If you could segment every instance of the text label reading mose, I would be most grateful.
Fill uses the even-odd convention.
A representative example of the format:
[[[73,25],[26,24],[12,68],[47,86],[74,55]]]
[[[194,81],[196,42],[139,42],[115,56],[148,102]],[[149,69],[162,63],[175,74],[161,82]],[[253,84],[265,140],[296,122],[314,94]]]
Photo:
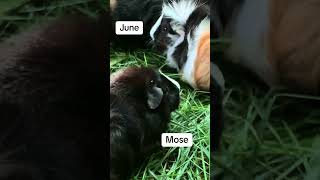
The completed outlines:
[[[162,147],[191,147],[192,145],[192,134],[190,133],[162,133],[161,139],[161,143]]]
[[[117,21],[116,24],[116,34],[119,35],[142,35],[143,33],[143,22],[141,21]]]

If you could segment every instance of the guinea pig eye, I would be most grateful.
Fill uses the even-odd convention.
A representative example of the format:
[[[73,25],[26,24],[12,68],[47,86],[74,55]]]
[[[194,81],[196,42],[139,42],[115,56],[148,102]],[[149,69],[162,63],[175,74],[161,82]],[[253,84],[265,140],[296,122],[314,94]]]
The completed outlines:
[[[149,82],[152,87],[154,84],[154,80],[150,80],[150,82]]]
[[[162,29],[163,32],[167,32],[169,29],[169,27],[170,25],[166,23],[167,24],[163,24]]]

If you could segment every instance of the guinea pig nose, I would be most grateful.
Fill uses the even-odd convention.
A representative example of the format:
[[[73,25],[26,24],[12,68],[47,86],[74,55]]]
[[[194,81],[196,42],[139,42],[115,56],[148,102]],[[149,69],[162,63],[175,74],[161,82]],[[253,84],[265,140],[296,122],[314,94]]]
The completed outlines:
[[[161,72],[161,70],[159,70],[160,74],[163,76],[176,86],[180,92],[180,84],[178,82],[164,74],[164,73]]]

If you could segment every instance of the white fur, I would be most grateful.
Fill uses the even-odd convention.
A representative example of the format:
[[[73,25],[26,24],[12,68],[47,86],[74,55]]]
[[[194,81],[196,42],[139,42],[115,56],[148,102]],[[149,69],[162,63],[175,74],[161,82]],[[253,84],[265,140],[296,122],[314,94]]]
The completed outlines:
[[[173,67],[171,68],[176,68],[178,71],[178,66],[176,61],[172,56],[175,51],[177,46],[181,44],[184,40],[185,36],[185,32],[183,31],[178,31],[179,36],[176,40],[175,38],[177,37],[172,37],[168,36],[173,40],[174,43],[171,47],[170,45],[166,48],[168,48],[167,55],[167,60],[168,66]]]
[[[182,0],[178,2],[174,1],[173,1],[169,3],[164,3],[162,13],[164,16],[165,17],[171,18],[175,20],[181,24],[184,25],[189,17],[192,13],[197,7],[198,5],[196,1],[192,0]]]
[[[154,34],[161,24],[161,22],[164,17],[173,19],[173,20],[170,24],[172,28],[174,31],[183,30],[183,26],[185,25],[187,20],[192,13],[198,6],[197,2],[192,0],[182,0],[179,2],[173,1],[169,3],[164,3],[162,8],[162,12],[161,15],[153,26],[150,31],[150,35],[153,41],[154,40],[155,40]]]
[[[195,81],[194,78],[194,64],[197,54],[197,42],[192,40],[191,37],[190,33],[189,33],[187,38],[188,42],[188,49],[189,49],[186,62],[183,67],[180,73],[181,73],[182,77],[182,80],[188,83],[194,88],[196,87]]]
[[[185,37],[185,31],[183,25],[182,25],[178,22],[176,20],[172,20],[170,23],[171,28],[179,35],[172,34],[168,34],[168,38],[169,37],[171,41],[167,46],[167,53],[166,51],[167,57],[167,61],[169,66],[178,70],[178,66],[176,61],[172,56],[175,51],[177,46],[178,46],[184,41]]]
[[[155,39],[154,36],[154,34],[161,24],[162,18],[163,18],[163,14],[162,14],[153,26],[150,31],[150,35],[153,41]]]
[[[175,85],[180,91],[180,88],[181,90],[180,85],[178,82],[166,75],[160,70],[159,71],[161,75],[162,75]]]
[[[196,41],[200,40],[201,37],[204,32],[210,32],[210,21],[209,17],[207,17],[203,19],[195,30],[194,33],[194,40]]]
[[[243,65],[248,68],[255,71],[256,74],[261,78],[268,84],[271,85],[274,83],[274,79],[271,66],[268,62],[267,55],[267,49],[265,43],[266,35],[269,23],[269,0],[246,0],[239,11],[238,16],[234,20],[234,25],[231,29],[232,35],[232,45],[228,53],[236,63]]]
[[[194,72],[196,59],[198,51],[199,39],[200,41],[201,35],[205,32],[210,32],[210,21],[209,17],[205,17],[207,18],[203,19],[196,29],[195,28],[193,39],[191,39],[191,34],[189,33],[187,38],[188,42],[188,53],[186,62],[182,69],[181,73],[182,75],[182,80],[189,83],[193,88],[196,88],[196,85],[194,77]]]

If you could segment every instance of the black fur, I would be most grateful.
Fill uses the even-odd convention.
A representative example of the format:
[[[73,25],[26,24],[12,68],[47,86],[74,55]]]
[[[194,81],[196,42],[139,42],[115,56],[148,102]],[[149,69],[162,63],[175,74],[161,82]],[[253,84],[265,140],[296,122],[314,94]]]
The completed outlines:
[[[217,2],[217,0],[213,0],[212,2],[211,0],[209,4],[210,8],[210,17],[211,33],[211,38],[217,38],[222,35],[223,28],[220,17],[219,18],[218,8],[216,4]]]
[[[177,46],[172,56],[173,56],[173,57],[176,61],[179,69],[182,69],[187,59],[188,52],[189,48],[188,50],[188,43],[186,38],[181,44]]]
[[[167,48],[167,45],[171,43],[172,43],[170,38],[167,36],[168,34],[177,35],[177,34],[172,28],[170,24],[170,23],[172,20],[173,19],[169,18],[164,17],[161,22],[161,24],[157,30],[155,31],[154,36],[156,38],[154,44],[153,48],[159,52],[159,53],[163,53]]]
[[[186,33],[187,35],[190,31],[191,33],[191,37],[195,36],[194,35],[193,32],[197,26],[199,24],[200,24],[203,19],[209,16],[210,16],[210,10],[208,5],[206,4],[204,5],[202,5],[196,8],[189,17],[186,23],[185,28]]]
[[[135,167],[145,160],[151,149],[159,147],[160,143],[161,133],[165,132],[170,119],[171,112],[178,108],[179,102],[179,90],[169,81],[154,70],[145,68],[128,68],[114,81],[111,80],[110,93],[110,171],[110,179],[128,179]],[[147,104],[149,93],[153,87],[158,87],[162,89],[163,93],[161,104],[155,109],[150,109]]]
[[[214,78],[211,78],[211,97],[212,101],[211,106],[211,123],[210,132],[212,139],[210,143],[211,143],[212,150],[217,150],[219,146],[222,133],[223,125],[222,118],[223,120],[223,103],[222,105],[223,99],[223,90],[221,86],[216,82]]]
[[[211,40],[218,38],[222,36],[228,31],[228,27],[232,21],[234,17],[245,0],[214,0],[210,2],[211,16],[211,26],[213,30],[211,33]],[[222,89],[217,82],[215,82],[213,78],[211,81],[211,87],[212,85],[214,90],[211,94],[214,100],[216,100],[212,102],[212,119],[211,136],[213,140],[211,143],[213,150],[217,150],[219,147],[223,126],[223,98],[224,94]],[[212,46],[216,44],[211,44],[211,53],[214,60],[220,60],[224,58],[220,51],[216,50],[214,46]]]
[[[0,44],[0,175],[0,179],[17,179],[21,180],[32,179],[38,180],[42,179],[47,180],[74,180],[105,179],[106,173],[106,145],[105,136],[107,131],[106,126],[107,89],[106,82],[106,60],[108,48],[108,26],[99,21],[81,16],[66,16],[49,23],[34,26]],[[103,22],[109,22],[104,17]]]
[[[117,47],[132,49],[135,48],[144,48],[148,47],[148,43],[150,39],[149,33],[153,25],[161,13],[163,0],[117,0],[116,6],[112,14],[112,21],[113,38],[112,43]],[[115,21],[143,21],[144,30],[143,31],[143,35],[129,35],[131,36],[121,35],[119,36],[115,34]]]
[[[193,37],[193,32],[194,30],[201,21],[206,17],[210,15],[210,11],[208,6],[206,5],[202,5],[193,11],[193,12],[189,17],[185,26],[185,34],[189,34],[190,31],[191,33],[191,37]],[[185,37],[184,41],[178,46],[177,45],[175,52],[173,53],[173,57],[177,62],[179,70],[180,68],[181,70],[187,60],[188,46],[187,37]]]
[[[216,33],[220,35],[222,35],[222,32],[226,30],[227,27],[234,17],[241,6],[244,2],[246,0],[213,0],[211,4],[211,9],[214,13],[212,17],[212,21],[211,21],[216,28],[213,28],[217,31]]]
[[[214,173],[215,169],[214,161],[213,159],[216,154],[214,153],[219,149],[220,145],[221,138],[223,130],[223,124],[224,126],[223,119],[223,103],[222,105],[223,99],[223,95],[224,95],[222,87],[211,77],[210,82],[211,80],[210,92],[211,96],[210,117],[210,168],[211,172],[210,175],[210,179],[213,180],[214,178]]]

